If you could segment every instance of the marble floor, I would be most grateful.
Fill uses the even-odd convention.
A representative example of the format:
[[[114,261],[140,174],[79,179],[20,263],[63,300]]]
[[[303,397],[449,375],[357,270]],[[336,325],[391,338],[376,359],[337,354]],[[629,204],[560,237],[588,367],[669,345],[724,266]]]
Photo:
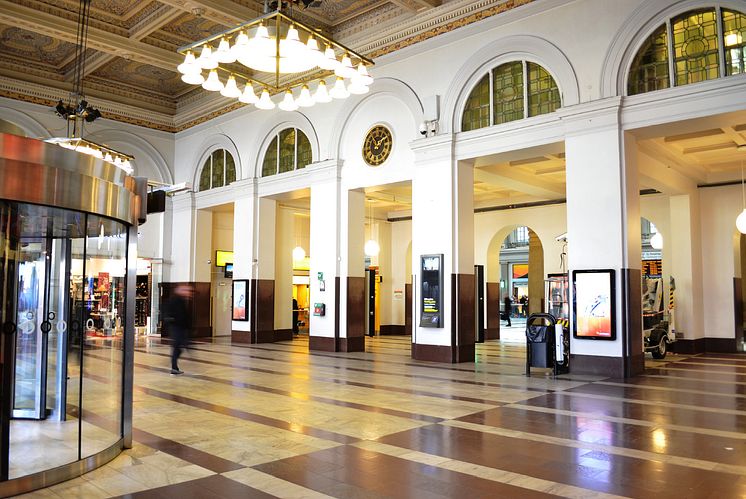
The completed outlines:
[[[555,379],[538,371],[529,379],[523,375],[525,347],[521,341],[492,341],[477,346],[477,363],[450,365],[412,361],[408,337],[386,336],[366,339],[366,353],[309,353],[306,339],[263,345],[232,345],[226,340],[192,345],[180,363],[185,375],[169,376],[169,347],[152,338],[139,340],[135,357],[134,446],[106,466],[76,479],[26,496],[44,498],[70,497],[201,498],[236,497],[445,498],[547,497],[746,498],[746,356],[719,354],[669,357],[661,362],[648,358],[646,375],[627,380],[566,376]]]

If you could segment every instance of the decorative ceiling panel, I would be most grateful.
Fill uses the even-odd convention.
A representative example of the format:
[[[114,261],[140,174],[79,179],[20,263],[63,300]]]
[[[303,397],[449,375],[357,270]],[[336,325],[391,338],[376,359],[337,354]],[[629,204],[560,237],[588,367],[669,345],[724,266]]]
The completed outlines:
[[[58,40],[49,36],[36,33],[19,28],[10,26],[0,25],[0,53],[18,58],[20,63],[31,63],[44,65],[51,69],[60,70],[66,60],[74,55],[76,46],[73,44]]]
[[[140,88],[146,91],[160,94],[166,96],[172,96],[180,93],[190,86],[182,82],[179,73],[117,57],[110,62],[95,71],[90,77],[125,84],[130,87]]]
[[[181,44],[187,44],[226,30],[228,26],[214,22],[204,17],[199,17],[185,13],[161,28],[161,31],[176,38],[182,40]]]

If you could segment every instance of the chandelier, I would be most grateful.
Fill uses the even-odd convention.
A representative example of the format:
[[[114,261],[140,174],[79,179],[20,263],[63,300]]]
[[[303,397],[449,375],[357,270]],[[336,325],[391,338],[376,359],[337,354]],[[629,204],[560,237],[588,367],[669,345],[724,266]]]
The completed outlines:
[[[93,156],[118,167],[124,170],[129,174],[133,173],[131,162],[134,158],[103,145],[82,138],[84,123],[90,123],[102,116],[99,110],[89,105],[84,96],[82,81],[85,69],[88,29],[90,13],[90,0],[79,0],[76,42],[77,41],[74,65],[74,86],[66,104],[61,98],[54,109],[57,115],[66,120],[67,124],[67,136],[50,138],[44,141],[81,153]]]
[[[278,2],[277,10],[251,21],[178,49],[185,59],[177,68],[184,82],[200,86],[209,91],[216,91],[225,97],[237,99],[243,103],[255,105],[258,109],[273,109],[275,105],[270,96],[276,94],[284,94],[278,108],[288,111],[346,98],[353,94],[366,94],[373,79],[366,69],[374,64],[372,61],[282,12],[283,2]],[[310,84],[317,82],[312,93]],[[242,91],[238,84],[245,86]]]

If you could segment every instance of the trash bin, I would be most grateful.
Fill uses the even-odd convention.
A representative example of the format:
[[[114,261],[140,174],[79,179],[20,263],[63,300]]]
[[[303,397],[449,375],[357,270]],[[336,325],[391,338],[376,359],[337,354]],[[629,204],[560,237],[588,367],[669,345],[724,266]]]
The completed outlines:
[[[569,372],[569,330],[558,323],[554,316],[550,314],[533,314],[526,320],[526,376],[530,376],[530,368],[552,368],[555,375]]]

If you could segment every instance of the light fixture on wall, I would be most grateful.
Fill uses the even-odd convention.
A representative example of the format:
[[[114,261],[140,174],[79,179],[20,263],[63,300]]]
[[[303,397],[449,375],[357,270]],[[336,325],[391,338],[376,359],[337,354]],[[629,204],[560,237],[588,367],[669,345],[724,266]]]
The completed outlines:
[[[660,232],[656,232],[650,239],[650,244],[652,248],[657,250],[661,250],[663,246],[663,240],[662,236]]]
[[[368,74],[368,67],[374,64],[371,60],[296,20],[286,13],[294,2],[277,2],[275,11],[222,32],[178,49],[185,59],[177,68],[184,82],[201,86],[207,90],[218,91],[224,96],[264,109],[273,109],[275,105],[269,94],[279,94],[284,96],[279,108],[290,111],[320,103],[347,97],[351,94],[365,94],[374,79]],[[311,93],[308,82],[319,80],[315,91]],[[328,91],[325,80],[331,76],[333,89]],[[245,85],[243,93],[237,86],[237,82]],[[257,98],[255,86],[261,94],[261,98]]]
[[[79,0],[79,6],[77,31],[76,40],[77,44],[73,69],[74,73],[73,89],[69,96],[67,104],[60,99],[54,109],[57,115],[66,120],[67,124],[67,137],[56,137],[45,140],[45,142],[55,144],[68,149],[95,157],[122,169],[129,174],[134,173],[130,162],[135,158],[103,145],[82,138],[84,123],[91,123],[102,116],[99,110],[91,106],[85,99],[82,82],[85,71],[90,4],[90,0]]]
[[[736,220],[736,226],[739,232],[746,235],[746,193],[744,185],[744,177],[743,158],[741,161],[741,175],[742,197],[742,202],[743,210]]]
[[[371,198],[370,203],[370,210],[369,225],[371,238],[364,244],[364,252],[366,256],[373,257],[377,257],[380,252],[380,246],[378,242],[373,239],[373,209],[372,205],[373,201]]]

